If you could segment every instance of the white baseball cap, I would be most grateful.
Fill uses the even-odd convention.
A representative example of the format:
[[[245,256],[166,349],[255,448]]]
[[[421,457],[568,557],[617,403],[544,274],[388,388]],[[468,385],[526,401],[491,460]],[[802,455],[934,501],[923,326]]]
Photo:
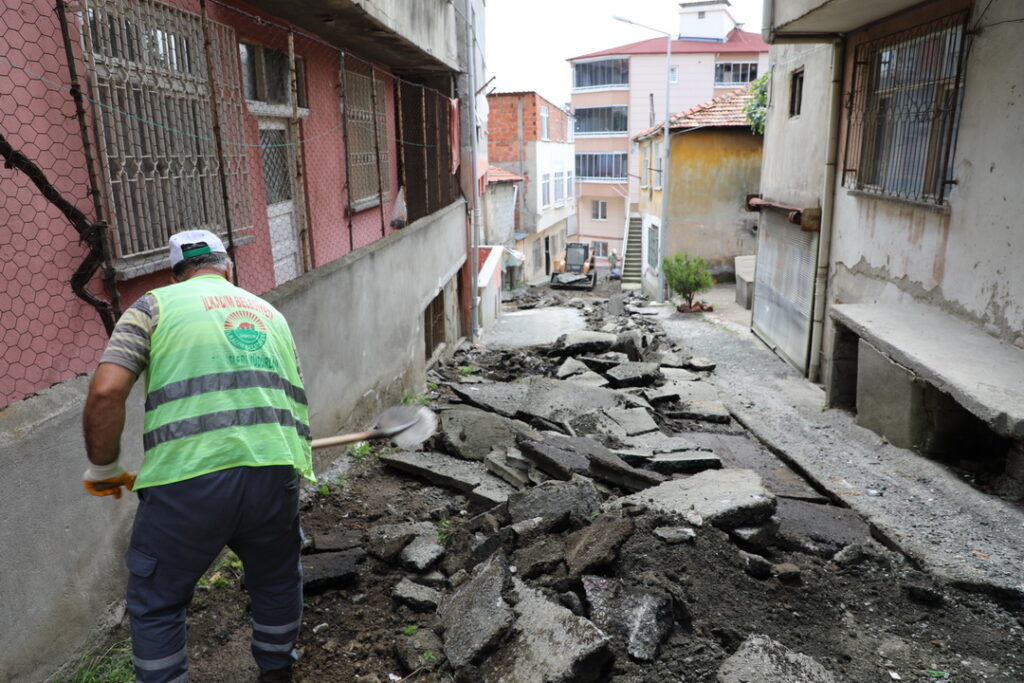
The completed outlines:
[[[211,232],[206,230],[189,230],[173,234],[169,240],[170,263],[172,268],[183,260],[206,253],[215,253],[228,254],[221,239]]]

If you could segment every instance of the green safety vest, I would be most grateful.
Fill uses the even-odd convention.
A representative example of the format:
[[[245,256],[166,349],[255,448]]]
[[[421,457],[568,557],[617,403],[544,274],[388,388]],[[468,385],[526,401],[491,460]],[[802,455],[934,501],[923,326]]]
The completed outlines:
[[[159,318],[151,339],[150,358],[146,374],[146,400],[143,437],[145,456],[133,489],[173,483],[217,471],[242,466],[291,465],[313,482],[307,402],[298,368],[290,329],[280,312],[262,300],[217,275],[202,275],[150,292],[158,300]]]

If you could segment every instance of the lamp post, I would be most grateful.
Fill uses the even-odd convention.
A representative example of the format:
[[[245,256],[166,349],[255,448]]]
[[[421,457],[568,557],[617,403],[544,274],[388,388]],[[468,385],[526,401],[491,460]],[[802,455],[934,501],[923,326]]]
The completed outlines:
[[[666,36],[665,110],[663,132],[663,151],[661,175],[661,212],[658,239],[658,282],[656,296],[656,301],[661,304],[665,299],[664,262],[667,227],[669,163],[670,151],[669,122],[671,113],[670,106],[670,84],[671,64],[672,34],[631,20],[620,16],[613,16],[615,20],[641,27]]]

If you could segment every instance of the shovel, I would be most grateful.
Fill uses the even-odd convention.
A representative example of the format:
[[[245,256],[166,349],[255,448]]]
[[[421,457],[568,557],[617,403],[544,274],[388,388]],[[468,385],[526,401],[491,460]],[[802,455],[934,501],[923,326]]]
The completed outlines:
[[[412,448],[422,443],[435,432],[437,425],[437,416],[425,406],[400,405],[389,408],[378,417],[374,429],[362,432],[345,434],[313,440],[311,446],[315,449],[363,441],[390,438],[397,447],[404,449]]]

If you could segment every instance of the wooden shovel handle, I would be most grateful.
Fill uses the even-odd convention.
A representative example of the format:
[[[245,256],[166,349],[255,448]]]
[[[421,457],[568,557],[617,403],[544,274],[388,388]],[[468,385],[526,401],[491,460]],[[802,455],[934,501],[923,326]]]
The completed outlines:
[[[346,444],[369,440],[380,436],[376,430],[345,434],[317,439],[314,439],[311,444],[312,449],[316,449]]]

